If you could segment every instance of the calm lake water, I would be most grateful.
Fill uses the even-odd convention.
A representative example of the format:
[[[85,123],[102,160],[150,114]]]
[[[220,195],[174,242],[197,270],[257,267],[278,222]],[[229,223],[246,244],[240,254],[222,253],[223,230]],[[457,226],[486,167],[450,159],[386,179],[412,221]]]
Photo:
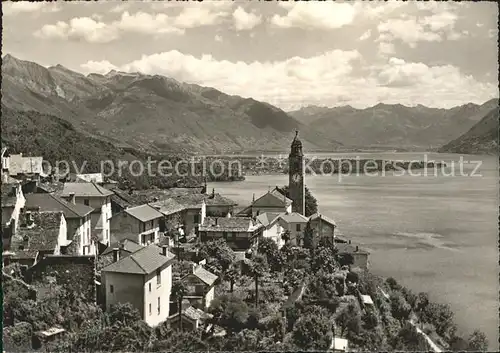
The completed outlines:
[[[397,176],[390,172],[383,176],[354,175],[312,176],[306,176],[306,184],[318,201],[320,212],[336,220],[340,234],[371,251],[370,264],[372,272],[386,277],[391,276],[414,291],[427,291],[433,300],[450,304],[455,314],[457,324],[462,332],[468,334],[477,327],[486,333],[490,342],[490,350],[498,350],[498,259],[498,215],[499,205],[498,182],[498,157],[463,155],[464,160],[482,162],[479,170],[480,176],[470,176],[476,163],[464,164],[463,169],[468,176],[459,176],[458,155],[430,153],[427,159],[447,162],[449,166],[446,170],[450,174],[451,162],[455,161],[455,176],[434,175],[430,169],[428,176]],[[257,198],[271,187],[284,185],[289,182],[286,175],[270,176],[247,176],[246,181],[212,183],[208,186],[233,199],[241,205],[249,205],[254,192]],[[352,158],[356,157],[399,160],[424,160],[424,153],[386,153],[330,154],[322,153],[315,156],[324,156]]]

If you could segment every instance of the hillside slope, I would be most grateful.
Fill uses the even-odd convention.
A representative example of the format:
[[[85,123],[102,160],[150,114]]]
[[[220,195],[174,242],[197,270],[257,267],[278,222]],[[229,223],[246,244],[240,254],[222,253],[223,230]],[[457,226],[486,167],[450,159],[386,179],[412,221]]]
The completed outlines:
[[[445,143],[458,137],[469,129],[497,104],[497,100],[490,100],[482,105],[468,104],[450,109],[443,109],[431,108],[420,105],[413,107],[408,107],[398,104],[394,105],[380,104],[364,109],[356,109],[349,106],[329,108],[323,107],[308,107],[289,113],[299,121],[325,133],[344,144],[354,146],[390,146],[408,148],[421,148],[430,149],[439,147]]]
[[[47,68],[32,62],[24,61],[6,54],[2,66],[3,81],[2,92],[2,103],[7,107],[21,111],[31,110],[60,117],[91,133],[122,145],[157,152],[173,151],[210,152],[280,150],[287,149],[296,128],[300,130],[303,143],[307,149],[334,149],[341,145],[329,137],[297,121],[281,110],[269,104],[236,96],[230,96],[214,89],[179,82],[173,79],[158,75],[149,75],[112,71],[105,75],[93,74],[86,76],[58,65]]]
[[[439,152],[474,154],[498,154],[499,124],[499,115],[498,108],[494,108],[467,132],[458,138],[450,142],[439,149]]]

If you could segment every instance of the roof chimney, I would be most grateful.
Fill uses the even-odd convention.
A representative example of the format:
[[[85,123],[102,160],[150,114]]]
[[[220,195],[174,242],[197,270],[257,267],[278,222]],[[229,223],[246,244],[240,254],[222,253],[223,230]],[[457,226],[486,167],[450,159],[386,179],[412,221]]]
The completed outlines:
[[[70,192],[69,195],[69,202],[73,204],[76,204],[75,195],[75,193],[74,192]]]
[[[218,226],[218,217],[215,217],[215,226]]]
[[[213,187],[212,192],[212,197],[216,196],[215,195],[215,190]]]
[[[358,252],[359,248],[357,244],[356,246],[356,250],[354,251]]]
[[[252,203],[256,202],[255,201],[255,193],[253,193]]]
[[[351,240],[349,238],[348,243],[349,244],[351,244]]]
[[[119,248],[113,248],[113,262],[115,262],[119,261],[120,257],[119,250]]]
[[[168,245],[162,245],[162,254],[163,256],[167,256],[168,250]]]

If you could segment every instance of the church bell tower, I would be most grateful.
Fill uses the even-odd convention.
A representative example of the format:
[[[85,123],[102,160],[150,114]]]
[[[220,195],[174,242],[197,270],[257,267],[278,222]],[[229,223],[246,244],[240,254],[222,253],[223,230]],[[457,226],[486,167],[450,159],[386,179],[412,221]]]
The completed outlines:
[[[292,211],[305,215],[305,189],[304,178],[305,174],[304,167],[304,161],[301,141],[298,137],[298,130],[296,130],[296,134],[291,145],[291,151],[289,155],[289,195],[291,200],[293,201],[292,206]]]

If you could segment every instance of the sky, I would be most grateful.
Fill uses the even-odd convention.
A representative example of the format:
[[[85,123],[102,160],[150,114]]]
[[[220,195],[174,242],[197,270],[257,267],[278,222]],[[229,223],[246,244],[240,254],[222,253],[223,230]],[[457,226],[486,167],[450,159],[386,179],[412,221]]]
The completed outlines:
[[[82,73],[106,73],[112,70],[164,75],[184,82],[213,87],[227,93],[269,102],[285,110],[291,110],[310,105],[367,107],[379,103],[429,106],[446,108],[471,102],[479,104],[498,96],[497,5],[493,2],[341,2],[327,1],[305,2],[269,1],[131,1],[3,3],[3,53],[48,66],[59,64]]]

